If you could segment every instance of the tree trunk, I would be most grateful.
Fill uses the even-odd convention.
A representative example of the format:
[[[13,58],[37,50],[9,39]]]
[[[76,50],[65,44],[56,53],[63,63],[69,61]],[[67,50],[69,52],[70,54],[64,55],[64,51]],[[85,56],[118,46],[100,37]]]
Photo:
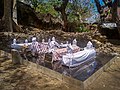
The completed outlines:
[[[11,11],[12,5],[12,0],[4,0],[4,14],[2,20],[4,21],[5,27],[5,31],[12,32],[13,31],[12,26],[12,9]]]
[[[0,0],[0,18],[1,20],[3,16],[4,6],[4,0]]]
[[[101,6],[99,0],[94,0],[98,11],[100,15],[102,13],[101,10]]]
[[[16,0],[13,0],[13,8],[12,9],[13,13],[12,17],[13,15],[13,20],[17,25],[17,5],[16,7],[17,3]]]
[[[64,0],[61,6],[61,8],[62,20],[64,21],[64,25],[63,29],[66,31],[68,31],[68,24],[67,15],[65,11],[68,1],[69,0]]]
[[[117,10],[118,20],[120,23],[120,7],[117,8]]]
[[[113,4],[111,0],[110,3],[106,2],[108,0],[103,0],[103,1],[105,5],[106,6],[101,6],[99,0],[94,0],[96,4],[97,9],[100,15],[103,13],[102,7],[107,7],[108,5],[109,10],[111,7],[111,11],[112,19],[110,19],[114,22],[118,21],[117,20],[118,15],[117,17],[117,11],[118,3],[120,3],[120,0],[114,0]]]
[[[62,19],[64,23],[63,29],[64,31],[68,31],[68,24],[67,15],[65,10],[69,0],[62,0],[62,5],[60,7],[54,6],[54,8],[55,10],[60,12],[62,16]]]
[[[117,13],[117,9],[119,1],[120,0],[114,0],[112,7],[112,21],[116,22],[118,17]]]
[[[104,4],[107,5],[106,0],[103,0]]]

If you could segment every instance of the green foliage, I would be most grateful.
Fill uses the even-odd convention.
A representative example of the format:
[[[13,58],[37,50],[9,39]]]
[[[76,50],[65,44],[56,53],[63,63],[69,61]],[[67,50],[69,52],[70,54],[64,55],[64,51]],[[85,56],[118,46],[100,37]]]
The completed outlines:
[[[78,32],[86,32],[90,31],[86,28],[85,27],[84,25],[80,25],[78,28],[77,26],[75,31]]]
[[[26,4],[30,4],[28,5],[32,6],[32,9],[33,7],[36,11],[37,6],[38,6],[41,0],[17,0],[23,2]]]
[[[80,22],[80,20],[83,16],[85,18],[86,16],[87,18],[89,14],[90,16],[90,7],[91,9],[93,5],[90,3],[90,0],[69,0],[69,3],[67,5],[66,12],[68,17],[68,21],[71,22],[75,21],[79,22],[78,21]],[[54,16],[56,17],[60,15],[57,11],[55,11],[53,6],[55,5],[57,6],[61,6],[62,2],[62,0],[28,0],[32,5],[32,7],[37,11],[35,12],[39,12],[44,14],[49,13]]]
[[[89,31],[83,26],[85,25],[80,25],[81,22],[82,24],[82,19],[84,19],[90,16],[91,15],[90,11],[92,7],[93,9],[93,6],[90,2],[90,0],[69,0],[69,1],[65,10],[67,15],[67,18],[68,22],[73,22],[77,23],[77,26],[76,31],[80,32],[84,32]],[[48,13],[55,17],[61,17],[61,14],[54,9],[54,6],[56,6],[60,7],[62,3],[63,0],[27,0],[31,3],[32,7],[37,11],[35,12],[39,12],[43,14],[47,14]]]
[[[59,13],[55,11],[53,7],[49,2],[49,4],[43,3],[44,4],[39,4],[37,8],[36,7],[36,12],[41,12],[39,13],[45,14],[49,13],[54,16],[57,16],[58,14]]]
[[[38,0],[31,0],[31,2],[33,6],[34,9],[36,9],[39,4]]]
[[[62,4],[62,0],[48,0],[47,4],[48,3],[52,4],[50,5],[55,5],[60,6]]]
[[[77,22],[79,20],[79,16],[77,16],[72,13],[71,12],[68,16],[68,21],[71,22]]]
[[[73,3],[69,2],[66,9],[66,10],[68,14],[68,21],[71,22],[75,21],[76,22],[81,22],[81,19],[84,19],[90,16],[91,15],[90,11],[92,7],[93,9],[93,6],[90,2],[90,0],[71,0],[72,2]]]

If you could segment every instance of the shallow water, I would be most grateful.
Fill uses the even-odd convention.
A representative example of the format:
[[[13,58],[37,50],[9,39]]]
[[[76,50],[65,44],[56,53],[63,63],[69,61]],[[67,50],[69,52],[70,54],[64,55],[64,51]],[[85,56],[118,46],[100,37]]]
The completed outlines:
[[[52,58],[52,54],[46,54],[45,60],[44,63],[42,63],[40,64],[48,68],[56,71],[62,74],[67,75],[76,79],[83,81],[90,77],[90,76],[100,68],[103,66],[115,56],[110,55],[106,55],[101,53],[97,53],[97,55],[95,59],[94,60],[90,60],[88,63],[88,61],[85,63],[78,66],[74,68],[70,68],[63,65],[62,66],[62,62],[60,61],[52,63],[51,64]],[[32,57],[31,53],[27,53],[28,55],[27,57],[29,61],[31,61],[35,63],[36,63],[37,57]],[[80,43],[82,44],[78,46],[82,47],[81,46],[85,47],[85,45],[86,45],[88,41],[84,40],[82,41],[85,43]]]
[[[83,81],[90,77],[90,76],[100,68],[103,66],[114,57],[114,56],[102,54],[103,53],[99,53],[99,55],[98,53],[95,60],[91,60],[91,61],[76,67],[72,68],[67,67],[61,64],[61,61],[56,62],[52,63],[51,62],[52,59],[51,54],[46,54],[44,65],[42,62],[41,66],[42,65],[48,68],[56,71],[62,74],[67,75],[76,79]],[[34,59],[35,61],[35,58],[31,58]]]
[[[103,53],[97,53],[96,59],[91,61],[92,62],[89,62],[74,68],[70,68],[62,65],[60,61],[58,62],[51,63],[52,59],[52,54],[46,54],[45,62],[43,63],[40,64],[48,68],[56,71],[62,74],[64,74],[72,77],[82,81],[86,80],[88,78],[95,72],[100,68],[103,66],[114,57],[114,56],[102,54]],[[86,46],[86,45],[89,40],[81,38],[81,39],[78,40],[78,46],[82,48]],[[31,56],[29,52],[28,58],[30,62],[31,61],[35,63],[37,58],[36,57],[32,57],[32,54]],[[96,44],[93,43],[94,47],[97,47]],[[65,41],[62,42],[65,43]],[[69,42],[71,41],[70,39]],[[92,63],[94,64],[91,64]]]

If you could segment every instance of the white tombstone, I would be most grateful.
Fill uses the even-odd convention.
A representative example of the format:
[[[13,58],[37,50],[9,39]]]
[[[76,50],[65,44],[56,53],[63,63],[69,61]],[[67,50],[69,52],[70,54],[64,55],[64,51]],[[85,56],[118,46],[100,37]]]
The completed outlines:
[[[50,43],[50,48],[54,48],[55,46],[55,37],[52,37],[52,41]]]
[[[55,37],[52,37],[52,40],[49,45],[50,46],[49,50],[52,51],[53,51],[59,47],[61,46],[55,41]]]
[[[75,38],[72,43],[72,45],[77,45],[77,40]]]
[[[55,41],[55,37],[52,37],[52,41]]]
[[[28,40],[26,38],[25,42],[25,46],[28,46]]]
[[[67,51],[68,53],[72,53],[73,48],[71,44],[71,43],[67,45]]]
[[[28,40],[26,38],[25,43],[28,43]]]
[[[16,42],[16,39],[13,39],[13,43],[15,46]]]
[[[44,44],[45,43],[45,39],[42,39],[42,43]]]
[[[91,41],[89,41],[86,46],[85,49],[93,49],[94,48],[93,45]]]
[[[36,37],[33,37],[32,40],[32,42],[36,42],[37,38],[36,40]]]
[[[30,46],[30,50],[32,51],[32,55],[36,55],[35,54],[37,50],[38,43],[35,36],[34,38],[33,36],[32,40],[32,44]]]
[[[63,43],[60,44],[63,45]]]

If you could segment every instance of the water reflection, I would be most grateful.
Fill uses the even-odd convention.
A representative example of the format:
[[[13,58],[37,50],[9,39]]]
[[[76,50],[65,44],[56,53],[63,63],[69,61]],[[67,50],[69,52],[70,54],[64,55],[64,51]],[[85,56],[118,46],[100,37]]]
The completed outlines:
[[[46,54],[44,64],[42,63],[41,65],[53,70],[54,70],[60,73],[74,78],[82,81],[86,80],[88,78],[95,72],[109,61],[115,56],[110,55],[102,54],[104,53],[100,53],[98,54],[97,54],[96,58],[89,61],[89,62],[81,64],[82,65],[72,68],[70,68],[61,64],[63,63],[60,61],[58,61],[51,63],[52,58],[52,54]],[[27,55],[28,60],[35,63],[36,57],[32,57],[29,51],[28,57]]]
[[[67,75],[76,79],[83,81],[87,79],[89,77],[96,71],[101,67],[107,63],[113,56],[109,55],[101,54],[102,53],[97,54],[96,58],[94,60],[94,58],[90,60],[84,60],[86,61],[78,66],[74,67],[69,67],[68,65],[68,67],[64,65],[62,61],[56,61],[52,62],[52,53],[46,53],[45,58],[45,59],[42,63],[38,63],[41,65],[56,71],[62,74]],[[28,50],[23,50],[26,52],[22,53],[21,52],[22,57],[27,60],[32,62],[35,63],[36,63],[38,58],[37,54],[35,57],[35,55],[33,56],[31,52],[30,50],[29,52],[29,48]]]

